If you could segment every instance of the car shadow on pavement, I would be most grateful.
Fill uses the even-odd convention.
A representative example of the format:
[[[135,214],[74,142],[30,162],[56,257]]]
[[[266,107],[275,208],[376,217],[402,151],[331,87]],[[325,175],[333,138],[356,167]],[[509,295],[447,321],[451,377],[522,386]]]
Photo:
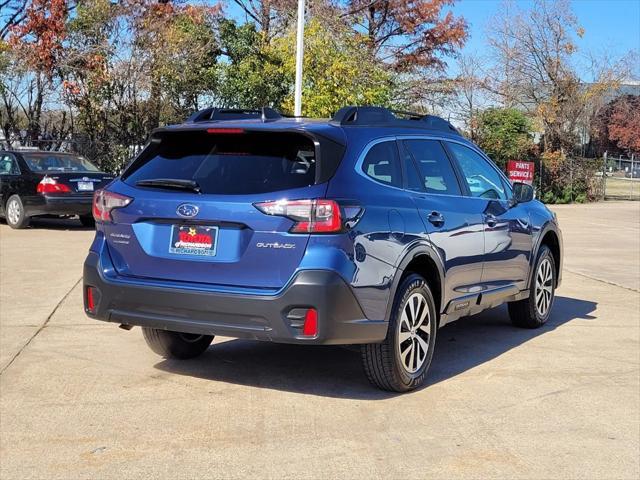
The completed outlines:
[[[398,394],[380,391],[369,384],[362,369],[359,347],[309,346],[278,344],[244,340],[231,340],[215,343],[198,359],[187,361],[164,360],[154,366],[163,371],[221,382],[299,393],[338,398],[378,400],[392,397]],[[575,319],[592,320],[597,318],[591,315],[598,305],[594,302],[565,297],[556,297],[551,319],[540,329],[530,330],[513,327],[510,323],[506,306],[499,307],[448,325],[439,330],[434,357],[425,388],[458,375],[490,360],[538,336],[543,335]]]
[[[59,218],[32,218],[30,222],[29,228],[35,229],[58,230],[90,231],[95,229],[95,227],[86,227],[82,225],[79,219]]]

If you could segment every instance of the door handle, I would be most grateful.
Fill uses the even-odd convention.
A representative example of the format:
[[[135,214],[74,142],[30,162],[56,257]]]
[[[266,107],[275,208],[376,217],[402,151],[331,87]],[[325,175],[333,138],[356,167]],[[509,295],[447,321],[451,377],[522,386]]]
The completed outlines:
[[[428,217],[428,221],[434,225],[434,226],[439,227],[443,225],[445,221],[444,217],[441,213],[436,211],[432,211],[429,215]]]
[[[491,214],[487,214],[486,216],[485,214],[485,220],[488,226],[492,228],[495,227],[498,221],[497,217]]]

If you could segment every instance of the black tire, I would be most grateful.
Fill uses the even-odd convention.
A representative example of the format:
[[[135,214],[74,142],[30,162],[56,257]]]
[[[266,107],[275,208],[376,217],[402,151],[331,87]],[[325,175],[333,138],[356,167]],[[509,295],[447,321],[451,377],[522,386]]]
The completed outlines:
[[[546,245],[542,245],[539,252],[534,268],[528,298],[508,304],[509,315],[512,323],[518,327],[531,329],[540,327],[546,323],[550,316],[555,298],[556,276],[556,271],[555,260],[551,251]],[[537,296],[539,289],[539,277],[543,263],[549,266],[550,274],[549,280],[543,282],[545,286],[544,290],[549,293],[542,292],[546,299],[546,308],[542,309],[541,304],[537,302]]]
[[[26,215],[23,203],[20,197],[14,194],[7,201],[5,208],[5,216],[7,224],[14,229],[22,229],[28,227],[30,221],[30,217]],[[14,207],[16,213],[14,216],[11,212]]]
[[[165,358],[182,359],[189,359],[194,358],[202,354],[209,346],[213,340],[213,336],[184,333],[155,329],[153,328],[142,327],[143,335],[148,346],[157,354]]]
[[[95,227],[95,220],[93,216],[91,215],[80,215],[79,217],[80,223],[81,221],[82,226],[86,227],[91,228]]]
[[[381,389],[396,392],[404,392],[412,390],[422,385],[426,377],[432,358],[434,350],[437,326],[437,315],[435,303],[430,289],[423,276],[412,274],[402,280],[396,294],[386,337],[382,343],[362,345],[361,350],[363,364],[366,375],[371,383]],[[408,327],[413,322],[403,320],[403,313],[406,309],[407,320],[411,313],[410,300],[414,303],[417,296],[419,304],[413,303],[416,310],[415,317],[419,319],[426,308],[428,309],[428,324],[427,328],[414,328],[412,332]],[[426,343],[427,350],[420,365],[420,352]],[[404,362],[400,352],[401,348],[406,353]],[[411,362],[413,368],[407,368],[406,362]],[[400,340],[400,335],[406,336],[404,340]],[[424,306],[421,302],[420,297],[424,299]],[[420,325],[419,321],[413,325]],[[417,355],[415,362],[413,355]],[[408,349],[417,349],[412,352]]]

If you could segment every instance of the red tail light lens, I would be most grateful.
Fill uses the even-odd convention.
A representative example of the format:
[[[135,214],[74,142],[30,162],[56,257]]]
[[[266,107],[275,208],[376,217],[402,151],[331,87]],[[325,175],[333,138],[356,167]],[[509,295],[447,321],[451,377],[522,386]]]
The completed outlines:
[[[70,193],[71,191],[70,187],[64,184],[59,183],[54,179],[50,177],[46,176],[38,183],[37,188],[37,193],[43,194],[50,193]]]
[[[264,214],[287,217],[296,222],[290,230],[293,233],[334,233],[342,230],[342,222],[340,208],[338,204],[332,200],[320,199],[307,199],[303,200],[286,200],[258,203],[253,205]]]
[[[93,207],[92,211],[95,220],[99,222],[108,222],[112,221],[111,212],[113,209],[120,208],[127,206],[133,199],[130,197],[104,190],[98,190],[94,193],[93,200]]]

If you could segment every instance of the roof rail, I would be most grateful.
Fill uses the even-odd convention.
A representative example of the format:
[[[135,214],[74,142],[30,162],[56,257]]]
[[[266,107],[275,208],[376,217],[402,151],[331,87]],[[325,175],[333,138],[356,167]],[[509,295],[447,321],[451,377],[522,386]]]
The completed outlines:
[[[263,123],[274,121],[282,118],[281,114],[272,108],[267,107],[263,107],[259,109],[226,109],[214,107],[210,107],[193,113],[186,121],[186,123],[194,123],[216,121],[245,120],[246,119],[261,119]]]
[[[459,132],[447,121],[440,117],[432,115],[424,115],[412,112],[393,110],[382,107],[372,106],[347,106],[342,108],[332,117],[331,122],[342,126],[376,126],[421,128],[425,129],[442,131],[459,135]]]

